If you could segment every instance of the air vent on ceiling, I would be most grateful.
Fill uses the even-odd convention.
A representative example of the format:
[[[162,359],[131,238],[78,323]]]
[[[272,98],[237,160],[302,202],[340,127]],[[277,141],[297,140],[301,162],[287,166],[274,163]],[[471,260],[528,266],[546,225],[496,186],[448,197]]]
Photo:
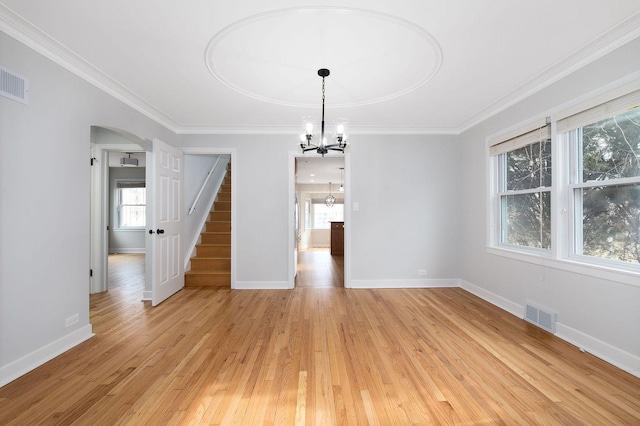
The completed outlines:
[[[556,328],[557,314],[549,310],[535,305],[527,301],[525,315],[525,320],[526,320],[550,332],[555,334]]]
[[[0,95],[17,101],[25,104],[29,103],[28,95],[29,93],[29,87],[28,80],[24,77],[11,71],[4,67],[0,66]]]

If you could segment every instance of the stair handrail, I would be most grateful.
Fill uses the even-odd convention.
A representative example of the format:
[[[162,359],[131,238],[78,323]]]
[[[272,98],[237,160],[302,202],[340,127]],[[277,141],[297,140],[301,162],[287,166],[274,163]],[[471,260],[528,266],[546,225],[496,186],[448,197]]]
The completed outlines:
[[[201,195],[203,192],[209,180],[221,159],[221,155],[220,157],[219,155],[216,161],[207,175],[202,186],[199,191],[191,207],[188,212],[188,215],[191,215],[196,208],[196,207]]]

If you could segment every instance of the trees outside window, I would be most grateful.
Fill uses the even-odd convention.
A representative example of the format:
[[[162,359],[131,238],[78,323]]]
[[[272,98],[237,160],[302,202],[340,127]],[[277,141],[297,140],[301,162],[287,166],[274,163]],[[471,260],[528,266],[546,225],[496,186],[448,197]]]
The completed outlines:
[[[574,254],[591,256],[618,261],[640,264],[640,109],[635,109],[570,131],[567,138],[572,148],[572,157],[576,164],[571,180],[574,213],[573,217],[574,243]]]

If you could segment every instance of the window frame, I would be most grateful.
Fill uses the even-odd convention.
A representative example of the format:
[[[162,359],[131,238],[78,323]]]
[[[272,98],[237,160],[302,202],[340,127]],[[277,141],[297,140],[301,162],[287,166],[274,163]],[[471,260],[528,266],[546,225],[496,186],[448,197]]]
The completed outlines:
[[[578,183],[571,181],[572,176],[576,176],[577,167],[573,159],[575,154],[568,140],[566,129],[558,129],[558,123],[567,117],[600,107],[604,104],[640,91],[640,73],[632,79],[625,79],[594,91],[581,97],[577,100],[566,103],[545,114],[550,117],[552,163],[551,250],[547,251],[520,246],[500,244],[499,224],[500,212],[500,198],[498,194],[498,156],[491,154],[491,146],[523,133],[539,124],[543,118],[532,119],[487,137],[485,146],[487,174],[487,205],[486,252],[490,254],[542,266],[589,276],[594,278],[612,281],[640,287],[640,265],[627,262],[576,254],[574,242],[576,238],[574,226],[576,214],[581,213],[575,207],[573,200],[575,187],[603,186],[601,181]],[[636,183],[640,181],[640,177],[618,179],[613,185]]]
[[[146,192],[146,183],[145,179],[115,179],[114,182],[114,218],[113,222],[115,231],[136,231],[145,230],[147,217],[146,211],[147,203],[144,204],[145,210],[145,224],[141,226],[123,226],[121,222],[122,198],[121,193],[122,189],[128,189],[126,188],[122,188],[118,185],[125,184],[130,184],[139,185],[144,188]],[[142,206],[142,204],[138,204],[135,206]],[[146,200],[146,194],[145,195]]]
[[[549,136],[531,139],[530,135],[550,125],[546,118],[542,120],[538,119],[531,123],[520,127],[504,136],[490,140],[488,147],[489,152],[501,144],[511,144],[511,141],[521,138],[530,139],[529,141],[509,149],[504,149],[496,154],[489,153],[490,166],[493,171],[490,187],[494,198],[492,202],[494,204],[490,210],[491,226],[490,246],[503,248],[507,250],[533,254],[540,256],[549,256],[553,245],[553,208],[550,213],[550,248],[527,246],[505,242],[507,229],[506,212],[505,197],[541,193],[548,193],[552,201],[554,197],[553,191],[554,181],[552,176],[552,186],[540,186],[533,188],[513,190],[507,189],[507,153],[529,146],[549,140],[551,144],[552,154],[552,167],[554,167],[553,154],[554,144],[550,128],[549,126]]]

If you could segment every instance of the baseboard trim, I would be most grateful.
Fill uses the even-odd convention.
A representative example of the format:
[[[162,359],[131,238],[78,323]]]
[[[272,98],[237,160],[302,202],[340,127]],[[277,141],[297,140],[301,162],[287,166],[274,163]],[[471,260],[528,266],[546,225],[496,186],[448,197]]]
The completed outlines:
[[[109,254],[142,254],[146,253],[146,249],[144,247],[140,248],[121,248],[111,249],[109,250]]]
[[[241,290],[261,290],[284,289],[290,289],[288,281],[236,281],[234,286],[231,288]]]
[[[94,336],[91,323],[61,338],[42,347],[7,365],[0,368],[0,387],[5,385],[40,366],[61,354]]]
[[[589,353],[639,378],[640,378],[640,357],[629,353],[600,340],[561,323],[556,323],[556,336],[568,342],[577,347],[582,351]]]
[[[586,334],[561,323],[557,323],[555,336],[577,347],[581,350],[597,357],[632,375],[640,378],[640,357],[634,355],[615,347],[592,336]],[[519,318],[524,319],[525,308],[504,298],[470,283],[464,280],[460,280],[460,287],[482,299],[506,311]]]
[[[461,288],[478,297],[506,311],[519,318],[524,318],[525,308],[511,301],[464,280],[459,280]]]
[[[454,287],[459,287],[459,279],[395,279],[393,280],[351,280],[350,284],[350,288],[369,289],[398,288],[431,288]]]
[[[142,299],[140,300],[145,301],[151,301],[152,299],[152,291],[144,291],[143,294]]]

